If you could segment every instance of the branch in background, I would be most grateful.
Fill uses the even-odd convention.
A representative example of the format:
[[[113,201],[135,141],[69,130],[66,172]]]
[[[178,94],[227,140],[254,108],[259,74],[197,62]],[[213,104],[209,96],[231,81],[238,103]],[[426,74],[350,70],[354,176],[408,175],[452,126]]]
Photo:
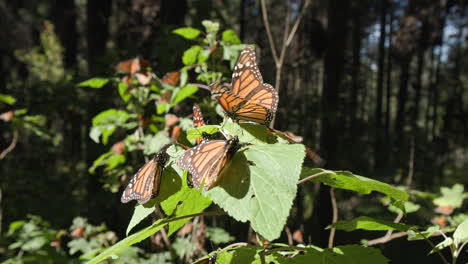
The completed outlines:
[[[285,229],[286,234],[288,239],[288,243],[289,245],[293,245],[293,238],[290,230],[288,226],[286,226]]]
[[[388,236],[387,235],[376,239],[370,240],[366,242],[366,245],[371,246],[375,245],[380,244],[386,243],[394,239],[406,236],[407,234],[407,232],[397,232],[399,233],[391,234]],[[388,235],[388,232],[387,233]]]
[[[330,189],[330,194],[333,212],[332,224],[334,224],[337,222],[338,216],[338,210],[336,202],[336,198],[334,193],[334,189],[332,186]],[[335,234],[336,228],[333,227],[330,231],[329,239],[328,243],[328,247],[331,248],[333,247],[334,238]]]
[[[281,72],[285,57],[286,53],[286,49],[291,43],[293,39],[303,17],[310,3],[310,0],[306,0],[304,4],[301,9],[300,13],[296,19],[292,28],[289,33],[289,13],[287,14],[286,21],[284,36],[282,43],[281,52],[279,58],[278,56],[272,33],[270,27],[266,5],[266,0],[261,0],[261,7],[263,16],[263,20],[272,53],[276,66],[276,73],[275,88],[278,92],[280,88]]]
[[[6,155],[14,149],[17,143],[18,137],[18,131],[15,129],[13,132],[13,136],[12,140],[10,144],[4,151],[0,153],[0,160],[4,159]]]

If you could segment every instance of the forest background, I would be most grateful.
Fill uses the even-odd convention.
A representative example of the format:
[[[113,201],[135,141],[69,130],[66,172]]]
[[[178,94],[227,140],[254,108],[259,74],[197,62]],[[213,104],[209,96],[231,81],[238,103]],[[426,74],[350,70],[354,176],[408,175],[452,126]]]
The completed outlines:
[[[120,203],[121,192],[128,180],[144,163],[144,154],[119,145],[127,132],[119,127],[100,140],[104,130],[96,137],[96,116],[108,109],[119,109],[128,106],[115,67],[119,62],[139,56],[149,61],[152,71],[162,81],[168,72],[176,72],[193,83],[208,83],[211,77],[203,71],[182,73],[190,64],[186,57],[193,44],[187,35],[173,33],[176,28],[191,27],[205,32],[210,28],[206,21],[219,24],[218,38],[237,44],[255,44],[261,72],[265,81],[278,89],[280,98],[274,128],[301,136],[304,142],[326,160],[325,169],[348,171],[397,186],[405,186],[414,199],[412,205],[418,207],[403,221],[423,226],[455,227],[467,217],[466,194],[468,158],[468,86],[468,6],[466,1],[434,0],[399,1],[394,0],[358,1],[276,1],[238,0],[234,1],[102,0],[22,0],[0,2],[0,128],[0,260],[34,257],[34,261],[44,258],[71,261],[89,253],[102,250],[124,237],[134,206]],[[365,196],[343,191],[336,192],[336,206],[327,186],[317,183],[300,186],[284,231],[278,241],[313,244],[325,248],[329,241],[329,230],[324,229],[333,222],[334,208],[338,208],[340,221],[367,214],[394,222],[395,213],[387,209],[378,195]],[[159,260],[168,262],[189,261],[234,241],[256,242],[256,238],[248,224],[222,215],[218,220],[207,218],[203,242],[189,254],[180,251],[191,242],[181,233],[169,239],[156,235],[128,253],[128,262]],[[183,122],[189,122],[193,103],[198,101],[210,123],[221,120],[207,91],[199,88],[188,92],[166,111],[154,108],[163,95],[153,98],[152,108],[140,109],[142,115],[151,111],[154,136],[145,137],[145,146],[158,146],[162,131],[167,139],[171,137],[166,112],[176,115],[184,131]],[[430,263],[441,263],[437,254],[426,256],[431,249],[425,240],[408,241],[404,238],[393,237],[373,244],[388,258],[397,263],[407,263],[420,259]],[[383,235],[367,231],[349,232],[337,231],[333,243],[341,245],[379,238]],[[219,72],[228,80],[239,49],[232,49],[233,54],[218,65]],[[135,124],[142,126],[145,117],[129,115]],[[112,153],[119,153],[120,157],[103,163]],[[456,199],[454,203],[439,203],[448,196]],[[436,244],[443,240],[442,235],[430,239]]]

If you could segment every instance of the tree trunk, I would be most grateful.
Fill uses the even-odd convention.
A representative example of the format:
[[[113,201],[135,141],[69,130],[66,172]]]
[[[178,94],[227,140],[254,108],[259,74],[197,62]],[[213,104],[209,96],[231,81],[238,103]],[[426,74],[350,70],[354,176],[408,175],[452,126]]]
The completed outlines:
[[[378,54],[378,66],[377,87],[377,91],[375,121],[375,133],[374,160],[375,158],[374,168],[380,168],[382,165],[382,145],[381,141],[383,129],[382,128],[382,108],[383,94],[384,72],[385,52],[386,22],[387,4],[387,0],[382,0],[381,2],[380,27],[380,32]]]
[[[350,130],[350,134],[355,135],[358,129],[357,122],[358,124],[358,97],[361,83],[360,82],[361,58],[361,12],[359,12],[359,5],[354,8],[353,18],[352,41],[352,58],[353,65],[351,70],[352,86],[351,92],[350,113],[350,123],[351,121]]]
[[[389,142],[391,142],[390,138],[391,120],[391,109],[392,87],[392,59],[393,61],[392,52],[392,48],[393,26],[393,11],[390,7],[389,18],[389,30],[388,43],[389,43],[387,55],[387,64],[386,95],[386,100],[385,123],[385,137],[387,140],[387,147]]]
[[[405,124],[406,106],[407,101],[409,76],[410,63],[411,59],[409,58],[401,58],[400,67],[400,75],[399,86],[397,106],[397,113],[395,125],[395,131],[396,137],[399,141],[403,139],[403,133]]]
[[[343,77],[345,58],[345,53],[347,38],[347,23],[348,17],[349,1],[332,0],[328,2],[328,49],[325,56],[324,67],[324,88],[322,100],[323,127],[321,148],[327,160],[327,164],[332,168],[336,168],[340,159],[337,139],[341,123],[339,109],[335,106],[339,105],[339,89],[341,85]],[[332,210],[330,196],[330,187],[322,185],[315,203],[313,216],[317,218],[313,233],[318,240],[313,243],[323,247],[327,245],[328,237],[328,231],[324,228],[331,223],[332,217]]]
[[[99,74],[99,71],[104,71],[106,66],[99,64],[100,60],[106,53],[106,43],[108,39],[109,31],[109,19],[111,12],[112,0],[87,0],[87,35],[88,65],[88,69],[91,74]]]
[[[64,49],[64,61],[66,68],[70,69],[76,67],[77,51],[77,46],[78,40],[76,24],[77,17],[76,12],[76,8],[73,0],[59,0],[55,1],[54,8],[52,11],[52,15],[57,34]]]

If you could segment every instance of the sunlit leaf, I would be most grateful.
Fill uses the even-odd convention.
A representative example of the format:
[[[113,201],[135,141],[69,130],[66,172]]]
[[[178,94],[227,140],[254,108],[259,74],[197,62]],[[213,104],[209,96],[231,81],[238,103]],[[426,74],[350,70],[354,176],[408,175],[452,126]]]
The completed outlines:
[[[352,220],[347,220],[339,221],[332,225],[327,228],[333,227],[337,229],[346,231],[348,232],[356,230],[380,231],[395,230],[405,232],[415,227],[404,224],[398,223],[394,223],[390,221],[386,221],[365,216],[361,216]]]
[[[200,46],[196,45],[193,46],[184,52],[182,59],[182,61],[184,64],[185,65],[192,65],[196,63],[198,55],[202,48]]]
[[[183,28],[179,28],[172,31],[172,33],[179,35],[187,39],[193,39],[197,37],[198,37],[201,32],[200,30],[190,27],[181,27]]]
[[[270,144],[272,145],[252,145],[237,153],[232,160],[232,165],[226,167],[223,171],[218,185],[207,192],[208,196],[231,216],[240,221],[250,221],[253,229],[267,239],[272,240],[278,237],[283,229],[297,191],[297,187],[301,166],[305,156],[305,151],[303,145]]]
[[[214,125],[206,125],[201,127],[189,129],[187,132],[187,139],[190,141],[192,141],[198,138],[203,137],[203,133],[212,134],[214,134],[218,132],[219,131],[219,127]]]
[[[1,102],[11,105],[15,104],[16,100],[13,96],[5,94],[0,94],[0,102]]]
[[[183,87],[173,96],[172,105],[172,106],[176,105],[185,99],[194,94],[198,91],[198,87],[192,85],[188,85],[184,87]]]
[[[432,249],[429,254],[431,254],[441,250],[452,245],[454,242],[452,238],[448,237],[441,242],[435,246],[436,247]]]
[[[222,34],[222,41],[223,41],[230,44],[240,44],[241,42],[237,35],[233,30],[229,29],[227,30],[225,30]]]
[[[103,78],[96,77],[98,78],[93,78],[82,82],[77,85],[80,87],[84,87],[97,88],[101,88],[107,84],[110,80],[111,79]]]

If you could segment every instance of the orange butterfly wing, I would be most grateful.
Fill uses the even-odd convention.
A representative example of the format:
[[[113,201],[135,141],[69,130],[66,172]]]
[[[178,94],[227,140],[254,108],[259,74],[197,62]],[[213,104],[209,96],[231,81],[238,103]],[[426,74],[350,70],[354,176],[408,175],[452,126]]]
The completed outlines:
[[[198,128],[205,125],[205,124],[201,110],[197,104],[194,104],[193,109],[193,123],[195,128]],[[196,141],[197,145],[201,143],[203,141],[203,137],[200,137],[196,139]]]
[[[249,100],[244,99],[234,94],[224,87],[220,85],[215,84],[212,89],[213,97],[217,99],[219,103],[229,117],[235,120],[242,120],[255,122],[261,124],[268,126],[271,121],[273,117],[273,113],[271,110],[260,104],[253,103]]]
[[[256,60],[255,52],[252,46],[247,46],[241,53],[235,66],[232,77],[232,93],[246,99],[251,103],[259,104],[269,109],[272,113],[276,113],[279,98],[276,90],[270,84],[263,83],[263,79],[257,65]]]
[[[198,188],[204,183],[204,190],[210,189],[218,181],[218,177],[221,171],[234,152],[237,150],[238,142],[237,137],[229,140],[220,140],[204,141],[195,147],[188,150],[181,156],[177,163],[179,167],[185,170],[188,170],[192,177],[193,184]]]
[[[122,203],[126,203],[132,200],[137,200],[138,204],[143,204],[158,194],[160,184],[163,170],[168,158],[164,150],[157,153],[154,158],[137,171],[137,173],[132,177],[122,195],[121,200]]]

